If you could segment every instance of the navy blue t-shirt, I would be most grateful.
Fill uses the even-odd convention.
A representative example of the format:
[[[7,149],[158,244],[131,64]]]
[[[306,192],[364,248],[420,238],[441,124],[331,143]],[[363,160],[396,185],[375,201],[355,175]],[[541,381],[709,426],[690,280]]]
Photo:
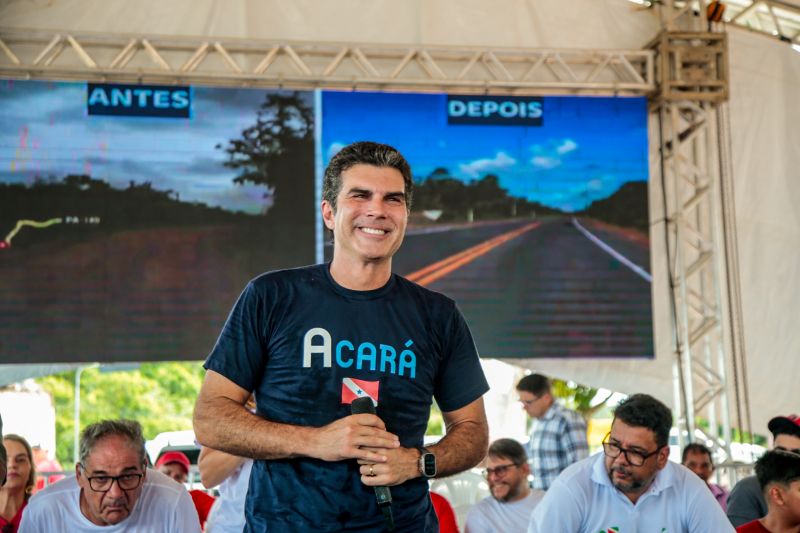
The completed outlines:
[[[351,399],[367,394],[377,401],[376,411],[391,432],[399,436],[402,447],[422,446],[433,397],[445,413],[466,406],[488,390],[473,340],[463,317],[452,300],[394,274],[383,288],[369,291],[353,291],[336,284],[325,264],[263,274],[249,283],[235,305],[204,367],[223,375],[246,390],[255,391],[258,415],[275,422],[320,427],[349,415]],[[385,525],[372,488],[362,484],[356,460],[329,462],[308,458],[254,462],[245,510],[248,525],[245,531],[382,531]],[[391,488],[396,531],[437,532],[438,527],[425,478],[416,478]]]

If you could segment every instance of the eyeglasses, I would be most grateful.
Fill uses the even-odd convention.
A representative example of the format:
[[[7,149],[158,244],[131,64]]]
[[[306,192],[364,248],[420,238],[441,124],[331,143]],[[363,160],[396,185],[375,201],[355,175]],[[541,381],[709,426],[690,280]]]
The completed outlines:
[[[533,399],[527,400],[521,399],[519,400],[523,405],[528,406],[534,403],[543,397],[541,396],[534,396]]]
[[[647,459],[660,451],[662,447],[660,447],[649,453],[645,453],[633,450],[626,449],[608,441],[610,434],[608,434],[604,439],[602,443],[605,455],[610,458],[616,458],[620,456],[620,454],[624,454],[626,461],[633,466],[642,466]]]
[[[519,466],[513,462],[509,464],[501,465],[491,468],[487,468],[483,470],[484,477],[488,479],[490,476],[495,475],[501,477],[506,473],[509,468]]]
[[[799,455],[800,455],[800,448],[787,448],[780,446],[778,446],[773,449],[776,451],[790,454]]]
[[[98,476],[86,477],[92,490],[96,492],[108,492],[112,487],[115,480],[121,490],[135,490],[140,484],[144,474],[140,473],[131,473],[118,476],[110,476],[102,475]],[[86,472],[85,468],[82,466],[84,473]]]

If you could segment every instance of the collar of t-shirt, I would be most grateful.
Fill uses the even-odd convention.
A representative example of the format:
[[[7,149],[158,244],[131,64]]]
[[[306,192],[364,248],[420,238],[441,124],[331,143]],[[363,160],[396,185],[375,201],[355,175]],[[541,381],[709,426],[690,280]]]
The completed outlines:
[[[659,471],[648,489],[638,499],[635,506],[640,506],[642,502],[651,497],[657,497],[663,492],[674,485],[675,481],[675,475],[669,463]],[[613,486],[605,467],[604,454],[599,453],[593,466],[591,479],[596,484],[601,486],[599,490],[611,490],[620,498],[633,507],[634,505],[627,496]]]
[[[330,263],[319,265],[322,269],[326,278],[335,292],[351,300],[370,300],[382,297],[388,293],[394,286],[396,281],[394,272],[391,274],[389,279],[385,285],[376,289],[370,290],[354,290],[346,288],[337,283],[330,272]]]

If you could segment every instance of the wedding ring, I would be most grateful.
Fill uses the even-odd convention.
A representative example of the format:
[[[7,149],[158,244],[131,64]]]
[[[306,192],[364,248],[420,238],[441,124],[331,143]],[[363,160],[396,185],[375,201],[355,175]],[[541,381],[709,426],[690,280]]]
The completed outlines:
[[[374,466],[372,463],[369,468],[369,474],[367,474],[371,477],[373,477],[375,476],[374,471]]]

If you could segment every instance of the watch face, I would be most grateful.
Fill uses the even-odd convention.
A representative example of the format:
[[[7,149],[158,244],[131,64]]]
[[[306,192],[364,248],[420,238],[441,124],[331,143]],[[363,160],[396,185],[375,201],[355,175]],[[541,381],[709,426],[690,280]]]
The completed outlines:
[[[428,477],[432,477],[436,475],[436,461],[435,456],[431,453],[426,453],[422,455],[422,467],[424,475]]]

